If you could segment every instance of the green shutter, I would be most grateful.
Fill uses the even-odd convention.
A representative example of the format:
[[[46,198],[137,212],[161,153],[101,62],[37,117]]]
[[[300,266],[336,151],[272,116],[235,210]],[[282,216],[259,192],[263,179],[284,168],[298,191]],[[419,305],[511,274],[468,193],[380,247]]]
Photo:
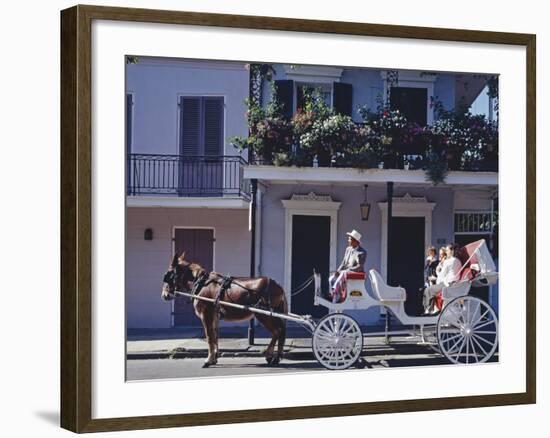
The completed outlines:
[[[223,155],[223,97],[204,97],[204,154],[208,156],[216,156]]]
[[[292,117],[294,110],[294,102],[293,98],[294,90],[294,81],[290,80],[276,80],[275,82],[277,97],[282,105],[282,112],[285,117],[289,119]]]
[[[195,156],[201,154],[201,146],[202,140],[201,129],[202,97],[180,97],[180,154],[186,156]]]

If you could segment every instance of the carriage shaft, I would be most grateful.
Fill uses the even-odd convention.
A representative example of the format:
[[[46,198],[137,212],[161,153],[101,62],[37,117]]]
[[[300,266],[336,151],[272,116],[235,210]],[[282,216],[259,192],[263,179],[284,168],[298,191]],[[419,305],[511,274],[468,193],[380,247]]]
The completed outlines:
[[[314,322],[304,316],[292,314],[285,314],[249,306],[220,300],[218,303],[223,306],[237,308],[237,309],[249,311],[256,314],[260,314],[272,317],[291,321],[305,325],[313,332],[316,326]],[[187,292],[175,291],[175,294],[181,296],[185,296],[189,298],[208,302],[215,303],[216,299],[191,294]]]

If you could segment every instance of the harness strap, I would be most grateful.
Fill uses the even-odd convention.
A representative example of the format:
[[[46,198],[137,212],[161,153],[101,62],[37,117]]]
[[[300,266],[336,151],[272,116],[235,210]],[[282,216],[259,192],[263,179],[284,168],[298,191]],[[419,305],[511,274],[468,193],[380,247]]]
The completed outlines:
[[[230,288],[233,282],[233,277],[229,276],[223,276],[219,291],[214,303],[216,309],[218,309],[221,313],[221,307],[219,303],[220,301],[224,299],[226,291]]]
[[[207,279],[210,275],[205,271],[203,271],[203,272],[196,280],[193,285],[192,294],[195,295],[199,293],[202,289],[204,287],[208,284]]]

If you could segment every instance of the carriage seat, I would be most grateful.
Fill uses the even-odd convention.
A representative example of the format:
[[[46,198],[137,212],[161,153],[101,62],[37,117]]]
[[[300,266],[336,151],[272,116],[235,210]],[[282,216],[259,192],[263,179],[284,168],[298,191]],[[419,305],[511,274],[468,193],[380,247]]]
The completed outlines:
[[[387,285],[379,273],[376,270],[372,269],[369,272],[369,276],[374,293],[376,298],[381,301],[406,301],[406,292],[404,288],[400,287],[394,287]]]
[[[472,281],[476,278],[479,273],[475,265],[468,264],[468,266],[464,267],[460,273],[460,276],[458,281],[442,289],[443,290],[436,295],[436,306],[441,310],[444,304],[455,298],[466,295],[469,293],[471,287]]]
[[[366,278],[366,273],[362,272],[347,271],[346,274],[346,280],[365,280]]]

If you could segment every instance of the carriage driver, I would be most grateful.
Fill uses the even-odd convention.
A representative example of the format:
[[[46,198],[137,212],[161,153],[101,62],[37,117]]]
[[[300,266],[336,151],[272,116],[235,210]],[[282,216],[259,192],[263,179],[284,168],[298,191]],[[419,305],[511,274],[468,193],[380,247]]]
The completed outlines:
[[[344,257],[336,272],[329,277],[329,283],[331,287],[331,298],[334,303],[338,303],[345,298],[344,291],[345,273],[349,271],[358,272],[364,272],[364,266],[367,255],[367,251],[360,246],[362,236],[358,231],[354,230],[345,234],[348,236],[348,246],[346,249]]]

